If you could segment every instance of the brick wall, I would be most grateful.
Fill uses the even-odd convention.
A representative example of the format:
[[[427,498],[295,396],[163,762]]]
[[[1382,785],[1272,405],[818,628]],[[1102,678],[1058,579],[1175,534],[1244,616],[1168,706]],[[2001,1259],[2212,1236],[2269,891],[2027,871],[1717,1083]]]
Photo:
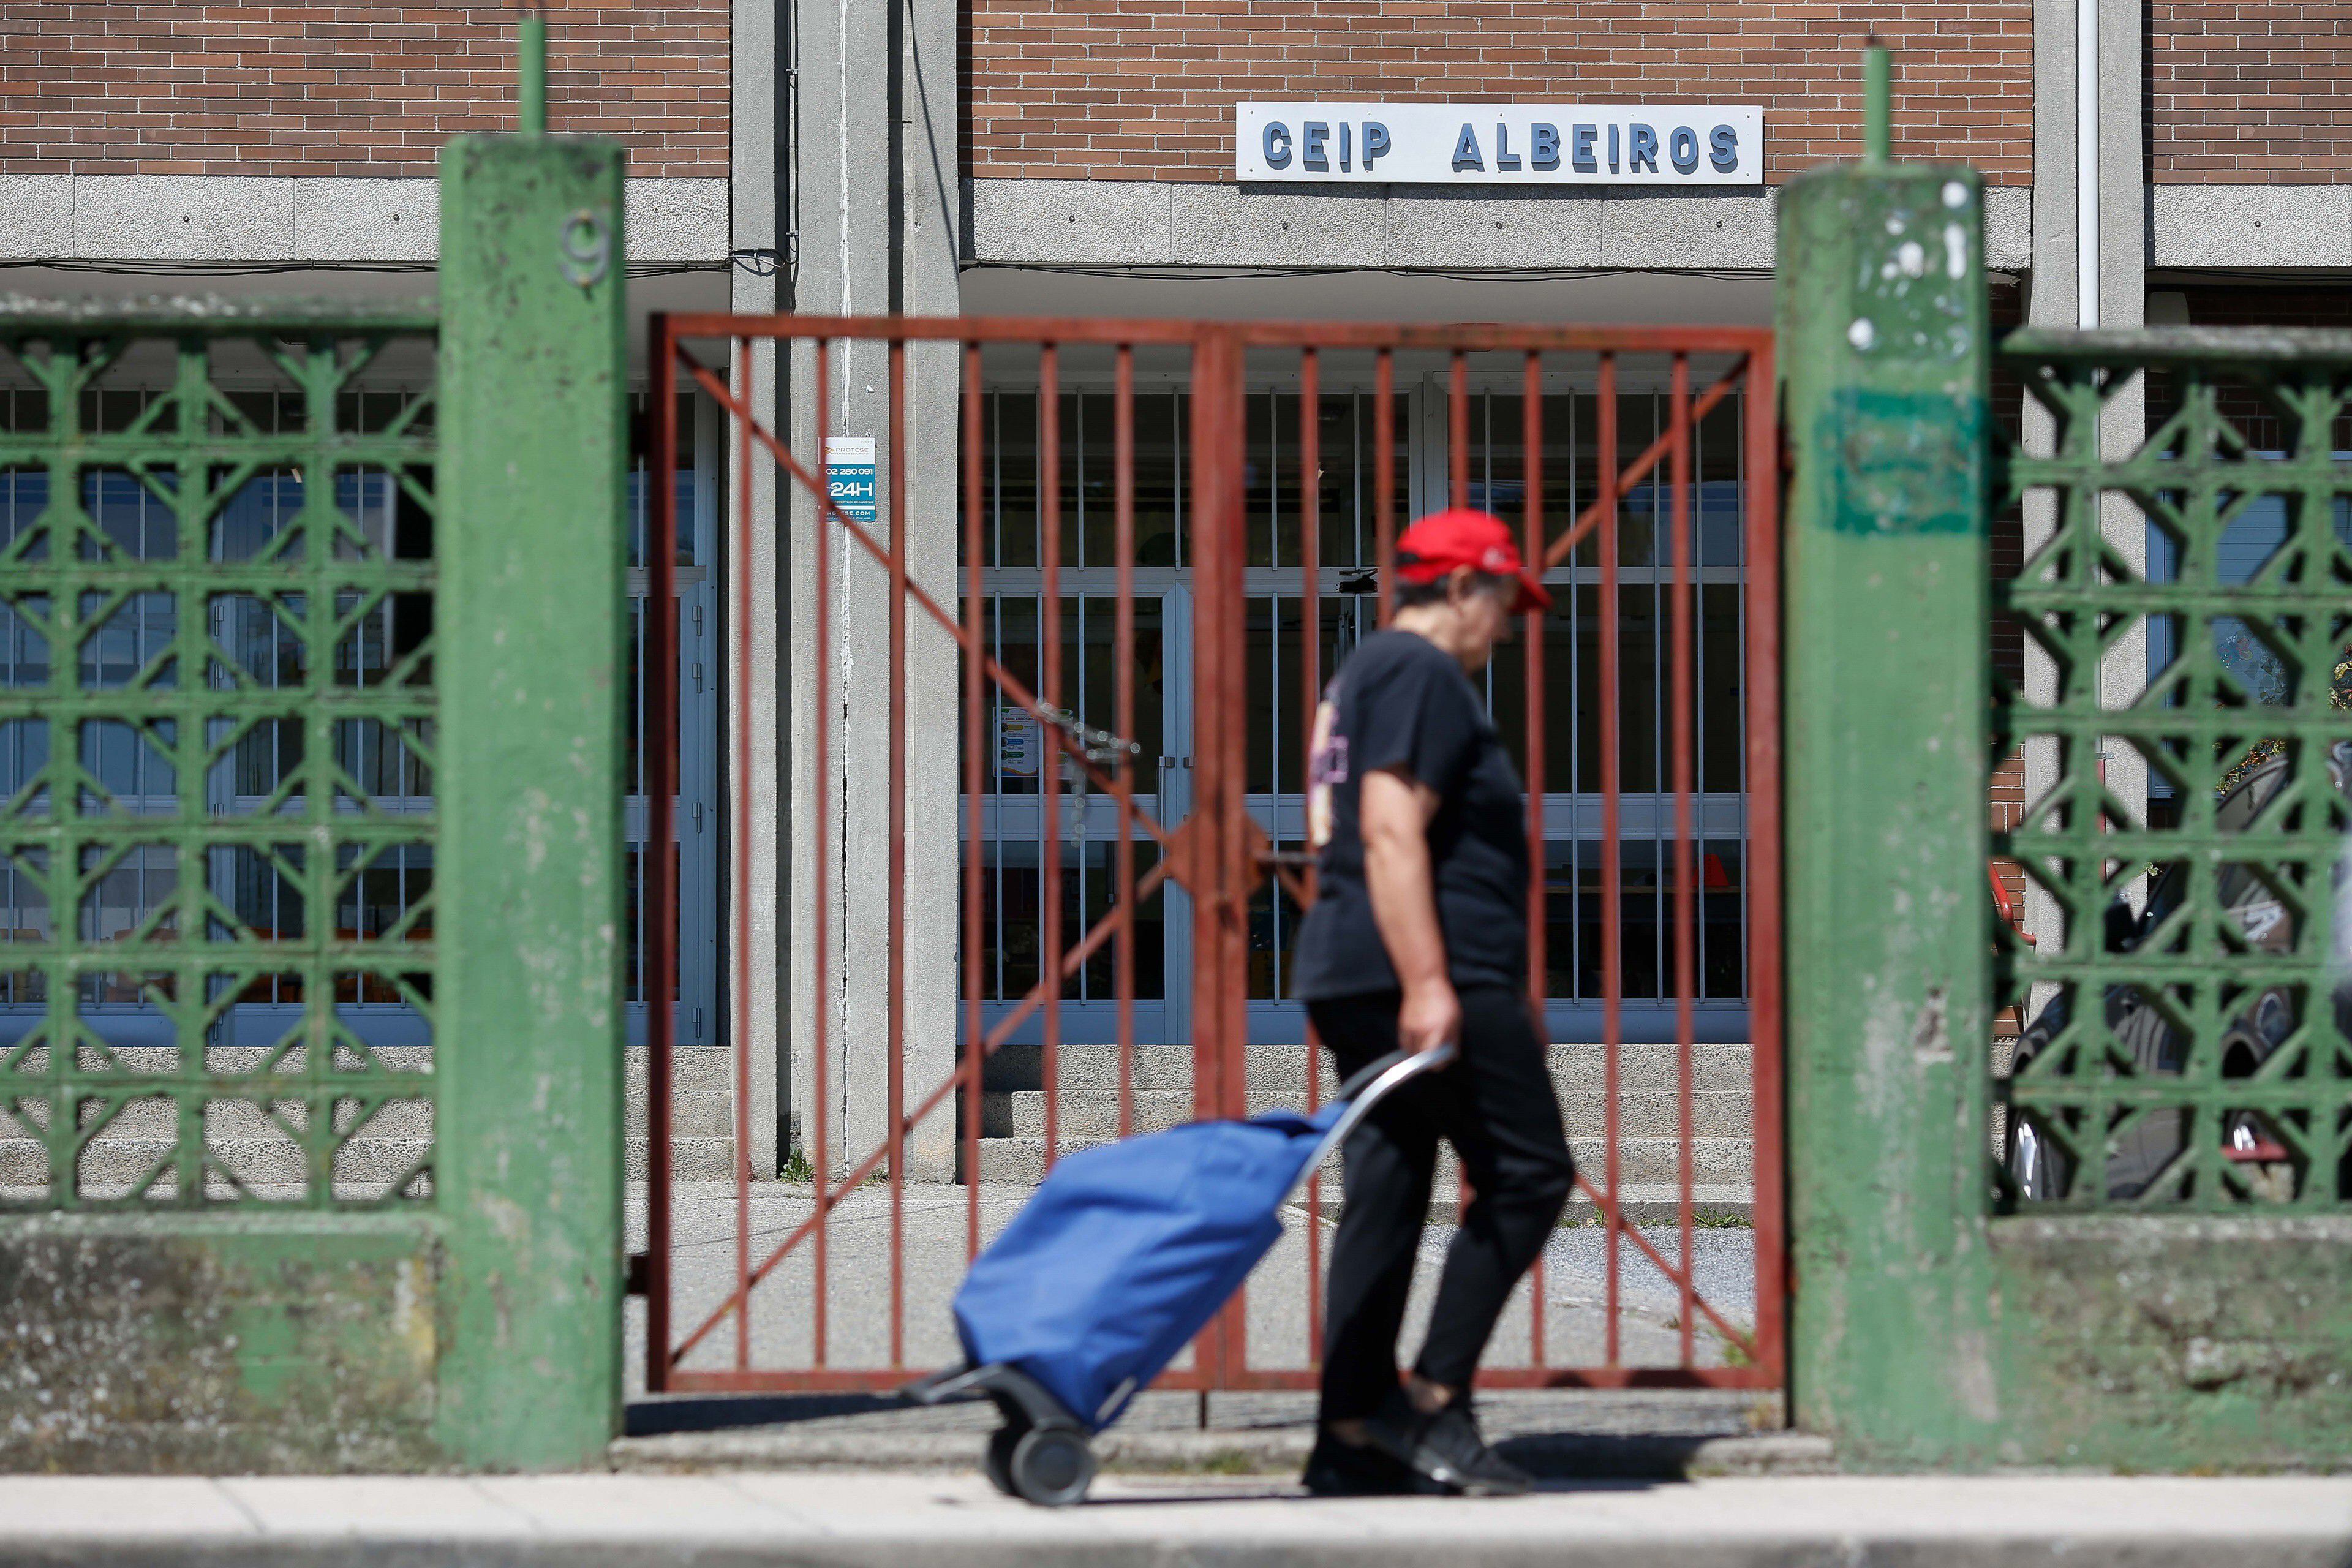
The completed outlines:
[[[2156,183],[2337,184],[2352,178],[2352,0],[2153,0],[2147,10],[2151,177]]]
[[[1897,156],[1970,159],[1994,182],[2021,185],[2031,177],[2031,0],[1916,0],[1901,7],[1823,0],[1733,5],[1716,0],[971,0],[968,150],[975,176],[1214,180],[1231,178],[1233,103],[1250,99],[1759,102],[1765,112],[1769,182],[1859,150],[1859,51],[1868,25],[1881,26],[1901,61],[1895,116]]]
[[[339,3],[305,5],[215,0],[10,0],[0,7],[0,173],[299,175],[430,175],[438,145],[452,134],[514,129],[514,12],[496,6]],[[633,174],[725,175],[729,151],[729,10],[727,0],[633,5],[591,0],[551,3],[551,123],[556,131],[614,136],[626,142]]]

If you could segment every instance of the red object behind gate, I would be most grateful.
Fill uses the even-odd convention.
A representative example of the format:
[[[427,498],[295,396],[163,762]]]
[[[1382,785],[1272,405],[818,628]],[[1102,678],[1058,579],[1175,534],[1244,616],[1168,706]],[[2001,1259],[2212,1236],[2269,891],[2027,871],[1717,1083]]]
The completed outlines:
[[[1545,1267],[1532,1271],[1527,1363],[1482,1370],[1483,1386],[1779,1385],[1785,1367],[1781,1155],[1778,511],[1771,334],[1759,329],[1328,325],[1079,320],[745,317],[656,316],[652,364],[685,374],[734,421],[735,647],[746,647],[755,451],[814,498],[820,516],[807,554],[793,563],[815,580],[815,646],[830,649],[834,550],[865,552],[889,573],[887,1134],[845,1171],[834,1170],[827,1006],[814,1007],[811,1211],[755,1248],[747,1140],[748,1052],[737,1048],[731,1289],[707,1309],[678,1317],[671,1132],[674,1012],[651,1007],[648,1387],[658,1392],[890,1388],[929,1368],[905,1365],[905,1138],[927,1118],[961,1110],[966,1256],[981,1246],[980,1115],[983,1062],[1034,1015],[1042,1018],[1045,1163],[1058,1152],[1062,984],[1108,943],[1117,1004],[1118,1132],[1133,1127],[1137,908],[1172,878],[1192,899],[1192,1102],[1195,1116],[1244,1115],[1250,898],[1269,871],[1302,907],[1315,892],[1307,857],[1279,854],[1245,802],[1244,405],[1248,356],[1294,362],[1301,410],[1320,409],[1327,354],[1370,357],[1379,611],[1386,619],[1396,529],[1395,356],[1444,355],[1452,505],[1469,505],[1470,355],[1517,363],[1522,386],[1526,554],[1538,571],[1584,552],[1597,563],[1601,986],[1605,1080],[1601,1182],[1578,1178],[1603,1224],[1603,1341],[1595,1364],[1552,1364],[1546,1354]],[[1729,1321],[1695,1285],[1694,1060],[1702,858],[1694,814],[1692,434],[1699,420],[1741,388],[1744,712],[1755,1300],[1753,1328]],[[1192,410],[1189,516],[1194,602],[1194,808],[1181,823],[1160,824],[1137,804],[1131,767],[1088,755],[1096,742],[1065,699],[1061,650],[1061,350],[1084,345],[1113,358],[1114,734],[1136,735],[1135,358],[1137,349],[1188,352]],[[1678,1251],[1672,1260],[1620,1210],[1624,893],[1619,595],[1621,502],[1664,466],[1672,500],[1668,722]],[[909,1110],[903,1079],[908,613],[911,606],[963,650],[962,1045],[959,1068]],[[982,350],[1013,344],[1037,353],[1042,666],[1034,692],[989,653],[982,623]],[[1036,722],[1044,840],[1041,979],[1009,1014],[983,1024],[981,748],[990,691]],[[827,463],[806,463],[752,416],[753,343],[807,343],[817,409],[831,409],[834,345],[880,342],[888,356],[884,538],[829,500]],[[964,603],[961,618],[908,577],[907,345],[961,344]],[[844,1200],[880,1170],[887,1177],[887,1364],[830,1365],[829,1238]],[[1592,365],[1598,420],[1596,495],[1554,534],[1544,513],[1544,393],[1547,362]],[[1117,803],[1110,911],[1077,934],[1062,931],[1062,779],[1068,769]],[[651,549],[652,842],[670,842],[677,781],[677,649],[672,552]],[[1549,984],[1543,616],[1524,617],[1525,769],[1529,795],[1531,992],[1539,1009]],[[1239,1298],[1160,1386],[1229,1389],[1313,1386],[1321,1289],[1308,1279],[1307,1366],[1254,1365]],[[1311,715],[1322,688],[1319,417],[1298,418],[1300,640],[1299,701]],[[1679,1355],[1672,1365],[1627,1366],[1620,1356],[1622,1252],[1627,1241],[1676,1291]],[[761,1283],[804,1247],[814,1277],[806,1365],[754,1365],[750,1304]],[[1627,355],[1664,360],[1671,382],[1664,432],[1630,461],[1619,462],[1619,375]],[[675,994],[677,887],[672,857],[646,856],[655,995]],[[654,540],[676,537],[677,401],[653,397]],[[832,659],[814,659],[815,778],[833,778]],[[732,763],[739,863],[750,794],[747,704],[737,702]],[[1305,1266],[1320,1277],[1320,1183],[1309,1184]],[[685,1364],[731,1319],[732,1366]],[[701,339],[733,345],[734,377],[688,346]],[[1704,1316],[1726,1352],[1702,1365],[1693,1330]],[[830,952],[830,901],[813,900],[814,950]],[[813,844],[818,889],[828,887],[834,831]],[[732,962],[738,1016],[751,972],[740,942]],[[1693,356],[1726,363],[1694,396]],[[1150,870],[1136,873],[1137,834],[1157,847]],[[1311,1038],[1304,1080],[1310,1107],[1318,1085]],[[740,930],[749,877],[731,878]],[[1721,886],[1722,863],[1707,852],[1706,885]],[[837,821],[829,784],[814,818]]]

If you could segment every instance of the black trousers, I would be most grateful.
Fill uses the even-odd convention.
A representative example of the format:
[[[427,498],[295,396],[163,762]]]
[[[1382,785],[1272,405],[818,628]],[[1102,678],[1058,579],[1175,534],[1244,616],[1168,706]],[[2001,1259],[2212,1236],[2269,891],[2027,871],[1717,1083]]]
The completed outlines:
[[[1430,1196],[1439,1138],[1453,1143],[1475,1191],[1447,1252],[1417,1373],[1442,1386],[1466,1388],[1512,1288],[1542,1250],[1569,1194],[1574,1173],[1554,1089],[1524,994],[1506,987],[1470,987],[1459,993],[1465,1021],[1455,1063],[1398,1089],[1357,1127],[1344,1147],[1344,1203],[1328,1270],[1320,1415],[1326,1423],[1368,1416],[1399,1383],[1396,1347]],[[1310,1002],[1308,1012],[1343,1079],[1398,1047],[1399,992]]]

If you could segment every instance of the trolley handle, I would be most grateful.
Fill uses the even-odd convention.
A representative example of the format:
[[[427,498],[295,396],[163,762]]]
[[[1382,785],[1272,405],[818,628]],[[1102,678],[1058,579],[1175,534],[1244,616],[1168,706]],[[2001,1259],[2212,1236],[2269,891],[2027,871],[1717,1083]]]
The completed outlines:
[[[1334,1099],[1348,1101],[1348,1108],[1323,1137],[1286,1194],[1286,1202],[1298,1191],[1360,1122],[1387,1095],[1412,1079],[1451,1064],[1457,1053],[1457,1047],[1449,1043],[1430,1051],[1415,1053],[1393,1052],[1370,1064],[1340,1086]]]

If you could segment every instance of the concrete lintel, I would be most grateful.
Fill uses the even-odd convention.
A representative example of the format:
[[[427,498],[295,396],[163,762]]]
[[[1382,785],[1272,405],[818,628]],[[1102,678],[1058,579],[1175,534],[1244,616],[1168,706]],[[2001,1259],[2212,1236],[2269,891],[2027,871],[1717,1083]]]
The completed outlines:
[[[1761,270],[1773,265],[1775,189],[1659,194],[1590,190],[1445,189],[1404,186],[1339,189],[1278,184],[1204,184],[1155,182],[985,179],[966,181],[967,264],[1053,266],[1384,267],[1402,269],[1520,270],[1605,268],[1646,270]],[[2020,186],[1988,193],[1987,263],[1996,270],[2024,270],[2032,258],[2032,193]]]
[[[30,175],[0,175],[0,249],[10,258],[41,258],[65,255],[70,247],[73,232],[73,202],[70,178]]]
[[[728,258],[730,227],[730,183],[724,178],[644,178],[628,179],[625,187],[625,215],[631,259],[661,262],[724,261]]]
[[[2033,218],[2033,192],[2023,186],[2000,186],[1986,188],[1984,217],[1985,264],[1990,272],[2023,272],[2031,269]]]
[[[1170,184],[1157,182],[986,180],[964,182],[968,232],[965,259],[983,263],[1151,265],[1171,263]]]
[[[439,189],[434,179],[61,174],[0,178],[0,260],[333,264],[360,262],[430,263],[438,257]],[[724,178],[628,180],[626,221],[632,259],[660,262],[724,261],[729,250],[729,190]]]
[[[1614,268],[1714,269],[1769,268],[1774,257],[1777,192],[1769,188],[1663,194],[1614,193],[1603,203],[1600,264]]]
[[[2220,184],[2156,185],[2150,191],[2151,261],[2156,267],[2307,268],[2352,266],[2352,184],[2320,185]]]
[[[1384,251],[1384,201],[1313,187],[1217,184],[1176,184],[1170,187],[1171,258],[1180,265],[1349,267],[1373,264]]]
[[[1489,187],[1472,192],[1399,187],[1385,198],[1386,235],[1383,260],[1394,268],[1560,268],[1597,267],[1601,262],[1604,199],[1591,191],[1544,192],[1534,197],[1523,191]]]

